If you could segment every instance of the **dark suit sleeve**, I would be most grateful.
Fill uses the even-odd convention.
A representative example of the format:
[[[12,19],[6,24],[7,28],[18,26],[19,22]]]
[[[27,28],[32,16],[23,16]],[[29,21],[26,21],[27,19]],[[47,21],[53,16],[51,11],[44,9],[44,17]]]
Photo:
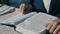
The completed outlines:
[[[21,3],[28,4],[32,3],[31,2],[31,0],[21,0]]]
[[[59,12],[56,16],[56,17],[60,18],[60,14]]]

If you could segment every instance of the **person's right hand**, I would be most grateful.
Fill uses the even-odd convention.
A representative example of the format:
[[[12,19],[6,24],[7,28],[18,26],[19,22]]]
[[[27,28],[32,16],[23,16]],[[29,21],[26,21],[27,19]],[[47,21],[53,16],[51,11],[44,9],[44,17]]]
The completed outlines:
[[[60,19],[55,19],[57,20],[54,20],[51,22],[45,25],[46,29],[49,30],[50,33],[55,34],[60,34]]]
[[[19,9],[22,14],[26,14],[31,12],[32,10],[32,6],[30,5],[25,4],[21,4]]]

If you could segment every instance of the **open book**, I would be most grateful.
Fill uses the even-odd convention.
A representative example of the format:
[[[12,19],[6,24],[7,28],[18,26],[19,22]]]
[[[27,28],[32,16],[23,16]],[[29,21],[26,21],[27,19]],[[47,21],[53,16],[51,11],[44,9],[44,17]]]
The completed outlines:
[[[16,26],[16,31],[20,32],[24,34],[39,34],[45,30],[46,28],[44,26],[45,24],[52,21],[53,20],[57,19],[58,18],[44,13],[39,13],[33,12],[25,15],[18,14],[12,17],[7,19],[7,20],[2,21],[4,22],[0,22],[0,23],[7,24],[11,24]]]
[[[50,21],[54,20],[58,18],[44,13],[39,13],[35,15],[25,20],[25,21],[20,24],[16,25],[16,31],[21,32],[24,34],[41,34],[41,32],[45,33],[43,31],[47,29],[43,26],[49,22],[52,22]]]

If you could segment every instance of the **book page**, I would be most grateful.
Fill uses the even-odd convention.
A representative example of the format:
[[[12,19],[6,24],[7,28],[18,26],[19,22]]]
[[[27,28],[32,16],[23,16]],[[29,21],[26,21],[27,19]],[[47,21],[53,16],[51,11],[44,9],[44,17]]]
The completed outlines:
[[[14,27],[7,26],[5,25],[1,25],[0,23],[0,34],[21,34],[19,33],[14,30]]]
[[[0,23],[11,24],[16,25],[22,22],[28,18],[36,14],[36,12],[34,12],[24,15],[20,14],[20,13],[7,19],[1,22]]]
[[[6,10],[10,8],[10,6],[5,5],[1,7],[0,8],[0,13],[5,11]]]
[[[18,12],[16,11],[6,14],[5,14],[1,16],[0,17],[0,22],[4,22],[3,21],[8,19],[18,14],[19,14],[21,13],[18,13],[19,11]],[[16,10],[17,10],[17,9],[16,8]]]
[[[17,28],[16,29],[18,31],[22,32],[22,33],[26,34],[27,33],[27,31],[30,31],[30,34],[31,32],[38,33],[42,32],[43,30],[47,29],[44,26],[46,24],[51,21],[55,19],[57,19],[56,17],[50,15],[44,14],[44,13],[39,13],[39,14],[37,14],[27,19],[27,20],[25,20],[23,23],[19,24],[16,26]],[[21,29],[23,29],[23,31]],[[26,30],[28,30],[26,31]],[[19,28],[20,27],[20,28]]]

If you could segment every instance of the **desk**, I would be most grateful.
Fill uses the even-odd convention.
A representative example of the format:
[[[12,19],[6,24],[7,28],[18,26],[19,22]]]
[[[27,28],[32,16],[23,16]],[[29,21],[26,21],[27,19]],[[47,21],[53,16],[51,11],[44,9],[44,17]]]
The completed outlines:
[[[13,27],[11,27],[3,25],[0,24],[0,34],[21,34],[17,32],[16,32]],[[14,8],[17,9],[13,12],[5,15],[0,16],[0,22],[6,20],[7,19],[20,13],[18,8]]]

